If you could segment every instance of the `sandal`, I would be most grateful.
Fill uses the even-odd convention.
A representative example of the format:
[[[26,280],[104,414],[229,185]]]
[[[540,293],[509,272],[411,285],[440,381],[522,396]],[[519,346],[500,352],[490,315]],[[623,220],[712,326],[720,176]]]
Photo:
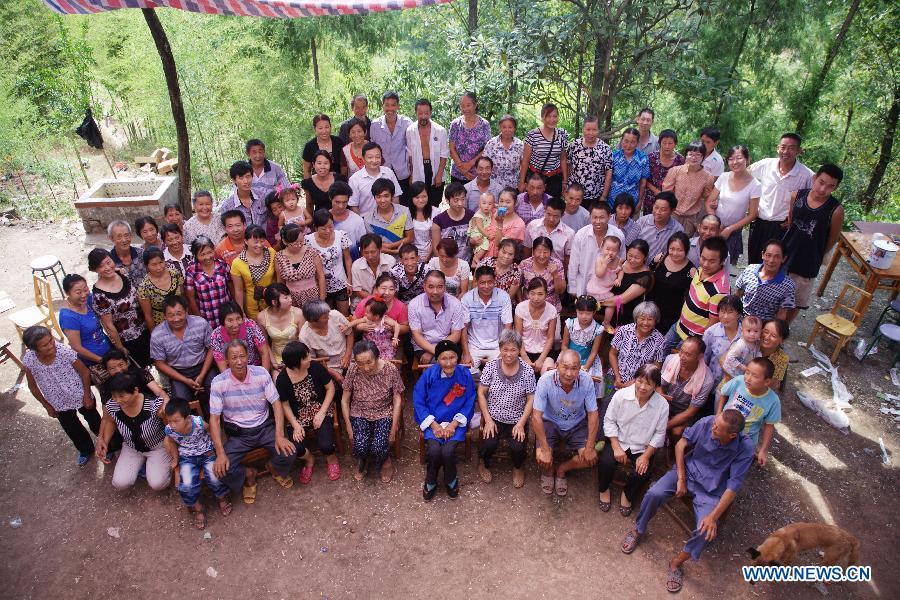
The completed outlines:
[[[565,497],[567,494],[567,482],[566,478],[562,477],[557,477],[555,481],[555,491],[557,496],[561,497]]]
[[[233,506],[229,498],[228,497],[218,498],[218,504],[220,512],[223,516],[228,516],[232,512]]]
[[[633,553],[638,543],[640,536],[633,528],[626,536],[623,541],[621,547],[622,553],[629,554]]]
[[[327,466],[327,475],[329,480],[334,481],[338,480],[341,475],[341,469],[339,463],[329,463]]]
[[[242,492],[243,502],[249,505],[254,503],[256,499],[257,491],[257,484],[254,483],[253,485],[244,485]]]
[[[196,509],[191,506],[191,512],[193,513],[194,525],[198,530],[203,530],[206,526],[206,516],[204,508]]]
[[[679,568],[674,569],[670,569],[666,583],[666,588],[669,593],[676,593],[682,590],[683,584],[683,571]]]
[[[548,495],[552,495],[554,490],[554,476],[541,475],[540,479],[541,483],[541,488],[544,493]]]
[[[299,480],[301,484],[306,485],[310,483],[312,478],[313,470],[313,466],[303,467],[300,472],[299,476]]]
[[[271,475],[274,481],[284,489],[289,489],[293,487],[294,483],[293,478],[289,476],[280,476],[275,470],[271,463],[267,463],[267,468]]]

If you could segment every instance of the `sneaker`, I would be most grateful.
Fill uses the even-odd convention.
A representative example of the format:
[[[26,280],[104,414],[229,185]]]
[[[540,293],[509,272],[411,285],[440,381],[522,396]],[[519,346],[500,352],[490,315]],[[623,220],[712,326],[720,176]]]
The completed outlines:
[[[76,462],[78,466],[82,466],[86,464],[89,460],[91,455],[87,454],[79,454],[76,460]]]
[[[434,497],[436,493],[437,487],[436,485],[429,490],[427,484],[423,484],[422,491],[423,499],[426,501],[431,501]]]

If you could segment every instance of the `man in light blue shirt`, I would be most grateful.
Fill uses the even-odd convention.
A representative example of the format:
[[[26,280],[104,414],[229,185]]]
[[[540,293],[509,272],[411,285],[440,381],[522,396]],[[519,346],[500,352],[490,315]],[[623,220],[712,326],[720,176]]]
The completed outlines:
[[[568,471],[592,467],[598,458],[595,448],[599,427],[598,405],[592,378],[587,372],[581,370],[580,357],[574,350],[568,349],[560,353],[556,370],[545,373],[537,383],[533,408],[532,421],[537,444],[536,459],[541,471],[541,486],[544,493],[551,494],[555,491],[558,496],[565,496],[567,492],[566,475]],[[575,455],[558,466],[554,465],[553,451],[560,441],[565,441],[567,449],[576,451]]]
[[[377,118],[372,121],[369,131],[369,139],[380,146],[383,154],[384,166],[391,169],[399,182],[405,204],[408,203],[408,189],[410,182],[410,161],[407,149],[406,131],[412,123],[411,119],[398,113],[399,109],[399,95],[393,91],[387,91],[382,97],[382,104],[383,116]]]
[[[462,363],[467,364],[471,361],[473,373],[478,372],[482,365],[500,356],[499,341],[502,330],[511,328],[513,322],[512,303],[508,294],[495,286],[496,280],[494,268],[483,264],[475,270],[475,288],[466,292],[461,301],[465,312],[464,317],[466,325],[462,332]]]

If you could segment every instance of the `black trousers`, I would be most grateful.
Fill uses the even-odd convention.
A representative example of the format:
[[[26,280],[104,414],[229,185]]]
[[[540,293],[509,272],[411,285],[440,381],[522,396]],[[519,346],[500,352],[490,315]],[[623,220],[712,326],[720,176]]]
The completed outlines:
[[[434,207],[438,206],[441,202],[443,198],[444,186],[443,182],[440,186],[433,186],[434,176],[433,167],[429,159],[423,159],[423,165],[424,177],[426,184],[426,188],[430,205]],[[410,196],[409,203],[409,207],[412,212],[412,199]]]
[[[409,208],[411,199],[409,195],[409,188],[411,184],[411,176],[404,179],[397,178],[397,180],[400,185],[401,189],[397,191],[397,195],[400,196],[400,203],[405,206]]]
[[[507,424],[494,421],[497,429],[495,436],[488,438],[481,437],[479,447],[479,456],[484,462],[486,467],[490,468],[490,462],[492,457],[497,450],[502,439],[508,439],[511,456],[514,468],[519,469],[523,467],[526,456],[526,446],[525,441],[519,441],[512,437],[513,424]]]
[[[453,440],[447,441],[442,444],[435,440],[426,440],[426,476],[425,483],[429,485],[436,485],[438,472],[442,466],[444,469],[444,482],[448,485],[452,482],[457,479],[456,448],[459,442]]]
[[[209,420],[209,397],[210,387],[213,379],[218,373],[217,369],[214,365],[207,373],[202,383],[204,389],[200,392],[196,392],[184,383],[171,378],[170,379],[173,397],[182,399],[189,402],[195,399],[199,401],[202,414],[204,419]],[[202,370],[203,363],[194,366],[182,369],[176,369],[179,373],[190,379],[196,378]]]
[[[781,240],[787,230],[781,227],[782,221],[768,221],[757,218],[750,225],[748,240],[748,264],[752,264],[759,263],[766,244],[771,239]]]
[[[89,409],[85,407],[74,410],[58,411],[58,420],[62,428],[68,436],[80,454],[85,455],[93,454],[94,450],[94,442],[87,430],[77,416],[80,412],[87,423],[90,430],[95,436],[99,434],[101,419],[100,413],[96,407]]]
[[[599,458],[598,465],[598,488],[600,492],[604,492],[608,490],[613,478],[616,468],[620,466],[615,460],[611,443],[607,440],[606,444]],[[639,475],[633,470],[628,474],[624,488],[624,493],[627,499],[633,504],[637,496],[643,487],[649,482],[651,474],[649,467],[643,475]],[[633,466],[636,460],[642,454],[634,454],[630,450],[626,450],[626,455]]]
[[[335,454],[335,443],[333,423],[333,417],[327,415],[318,429],[311,427],[309,428],[316,441],[317,446],[323,455],[327,456]],[[293,442],[293,429],[290,425],[286,425],[286,437]],[[309,447],[308,440],[310,434],[307,433],[302,443],[303,447]],[[298,457],[305,453],[298,450]]]
[[[131,341],[122,341],[123,345],[128,351],[132,358],[142,367],[147,367],[152,366],[153,362],[150,356],[150,332],[145,329],[143,333],[137,338]]]

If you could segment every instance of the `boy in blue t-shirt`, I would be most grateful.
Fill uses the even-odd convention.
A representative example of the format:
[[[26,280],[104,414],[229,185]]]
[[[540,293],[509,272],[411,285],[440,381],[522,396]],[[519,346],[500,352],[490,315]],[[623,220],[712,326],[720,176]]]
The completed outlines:
[[[774,424],[781,419],[780,398],[770,387],[774,373],[774,365],[768,358],[758,357],[749,362],[743,375],[732,379],[722,386],[721,393],[717,406],[717,414],[726,409],[735,409],[741,412],[745,418],[745,432],[756,444],[756,460],[760,466],[765,466],[767,451],[774,434]],[[762,430],[762,438],[760,442],[760,430]]]

